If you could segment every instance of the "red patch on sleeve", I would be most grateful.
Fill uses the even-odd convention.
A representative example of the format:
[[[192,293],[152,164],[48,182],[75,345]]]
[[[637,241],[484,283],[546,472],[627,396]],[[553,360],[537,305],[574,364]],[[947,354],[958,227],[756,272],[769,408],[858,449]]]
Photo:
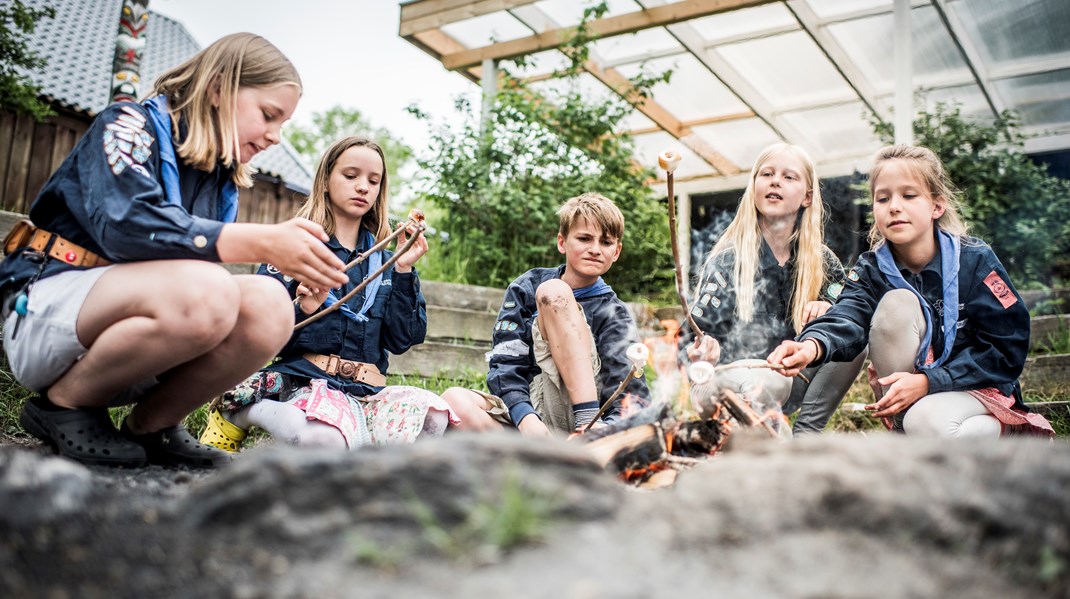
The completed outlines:
[[[996,271],[992,271],[984,280],[985,284],[1005,309],[1013,305],[1018,301],[1017,298]]]

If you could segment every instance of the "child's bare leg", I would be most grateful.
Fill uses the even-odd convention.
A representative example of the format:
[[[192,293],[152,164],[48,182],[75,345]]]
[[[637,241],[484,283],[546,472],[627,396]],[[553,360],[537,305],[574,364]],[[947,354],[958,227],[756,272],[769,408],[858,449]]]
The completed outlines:
[[[291,337],[293,325],[293,307],[283,287],[274,279],[257,275],[231,276],[239,291],[239,307],[236,322],[224,340],[209,351],[160,375],[160,384],[154,387],[134,408],[130,425],[134,431],[152,431],[179,423],[189,413],[215,396],[234,387],[273,358]]]
[[[219,266],[197,261],[152,261],[118,266],[101,277],[87,298],[77,322],[78,338],[90,351],[49,389],[49,400],[58,405],[68,407],[103,406],[122,391],[210,352],[233,335],[251,297],[243,297],[246,286]],[[204,382],[194,378],[162,376],[183,388],[182,397],[139,430],[155,430],[176,424],[190,411],[211,397],[203,391]],[[271,323],[281,317],[292,328],[292,310],[281,285],[265,279],[275,287],[276,302],[267,301],[259,294],[263,303],[258,310],[264,317],[263,335],[280,334],[276,329],[285,329],[285,336],[269,354],[281,347],[290,333],[288,327]],[[239,371],[239,362],[232,365],[235,375],[239,380],[267,361],[266,356],[255,366]],[[267,286],[253,285],[250,292],[256,289]],[[259,353],[250,347],[250,354]]]
[[[594,372],[591,363],[591,340],[588,326],[569,286],[558,278],[540,284],[536,293],[540,327],[573,405],[597,400],[597,391]]]
[[[443,400],[451,407],[461,421],[456,427],[457,429],[481,432],[502,430],[503,426],[492,418],[487,412],[492,406],[486,398],[468,389],[457,387],[453,387],[446,390],[442,395]]]

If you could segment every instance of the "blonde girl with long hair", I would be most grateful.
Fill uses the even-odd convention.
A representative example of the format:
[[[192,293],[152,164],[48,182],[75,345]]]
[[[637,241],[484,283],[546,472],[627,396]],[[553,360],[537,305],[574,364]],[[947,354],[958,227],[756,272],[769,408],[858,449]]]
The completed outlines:
[[[398,257],[393,267],[371,280],[367,287],[336,310],[296,332],[274,362],[225,395],[219,411],[213,411],[201,441],[229,451],[236,451],[250,426],[256,426],[291,445],[356,449],[364,445],[414,441],[419,435],[442,435],[450,420],[450,409],[438,395],[415,387],[386,385],[389,354],[398,355],[424,340],[426,333],[426,308],[414,264],[427,252],[427,241],[413,228],[400,236],[399,247],[411,233],[418,236],[410,250]],[[322,226],[329,237],[325,247],[346,264],[389,235],[387,171],[383,149],[371,140],[349,136],[331,145],[320,161],[308,199],[298,211],[298,216]],[[327,305],[333,305],[357,285],[376,272],[394,253],[381,249],[347,272],[348,281],[339,289],[321,288],[286,276],[271,264],[262,265],[259,273],[275,277],[286,286],[294,300],[296,320],[302,321]]]
[[[694,332],[684,330],[681,341],[690,360],[732,363],[759,362],[783,340],[794,338],[804,325],[828,310],[843,284],[845,272],[837,256],[823,244],[824,210],[818,177],[810,156],[800,147],[779,142],[762,150],[755,162],[735,216],[706,258],[693,299],[692,315],[704,334],[701,344],[696,344]],[[751,400],[770,408],[780,406],[785,413],[800,412],[793,427],[795,433],[821,432],[860,369],[865,353],[861,353],[848,362],[809,372],[807,377],[790,382],[769,371],[757,369],[725,369],[718,381],[742,393],[758,394]]]
[[[233,276],[217,262],[270,262],[287,274],[324,289],[344,283],[343,263],[322,245],[327,238],[321,226],[301,218],[274,225],[236,223],[238,187],[250,185],[248,162],[259,152],[279,142],[281,125],[291,117],[301,94],[301,81],[292,64],[273,45],[257,35],[242,33],[225,37],[160,76],[149,99],[142,103],[118,102],[103,109],[29,209],[33,225],[15,227],[5,246],[8,255],[0,267],[0,293],[3,297],[4,346],[17,381],[39,394],[25,403],[20,420],[26,430],[69,458],[88,464],[135,467],[151,464],[209,467],[230,461],[227,453],[198,444],[181,425],[187,414],[258,369],[286,343],[294,320],[284,288],[260,276]],[[117,432],[109,419],[107,407],[131,403],[135,405]]]
[[[845,359],[869,343],[871,349],[871,382],[876,398],[867,408],[893,428],[911,435],[994,438],[1011,432],[1052,436],[1052,427],[1040,414],[1030,413],[1022,399],[1019,381],[1029,347],[1029,313],[997,257],[987,243],[967,235],[967,228],[958,213],[956,194],[938,157],[928,148],[900,145],[879,149],[870,174],[874,221],[870,234],[872,250],[859,257],[838,303],[822,317],[808,324],[796,341],[786,341],[767,358],[786,367],[789,377],[801,368]]]

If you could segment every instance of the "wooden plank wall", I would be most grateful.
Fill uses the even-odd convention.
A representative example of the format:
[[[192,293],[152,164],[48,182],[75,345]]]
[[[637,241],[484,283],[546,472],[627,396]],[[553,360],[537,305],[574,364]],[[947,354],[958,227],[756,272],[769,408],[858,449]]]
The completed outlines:
[[[0,210],[23,214],[27,213],[30,205],[53,172],[57,169],[88,128],[89,117],[75,114],[57,114],[38,124],[30,117],[0,110]],[[240,190],[238,221],[246,222],[269,223],[280,222],[291,218],[304,198],[283,186],[278,180],[270,177],[256,177],[253,188]]]

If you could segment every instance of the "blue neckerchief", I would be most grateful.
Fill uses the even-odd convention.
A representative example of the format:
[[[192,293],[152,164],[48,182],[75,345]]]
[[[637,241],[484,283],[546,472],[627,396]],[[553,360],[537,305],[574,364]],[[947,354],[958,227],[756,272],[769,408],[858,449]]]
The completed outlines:
[[[592,285],[578,289],[573,289],[574,298],[578,300],[613,292],[612,288],[599,277]]]
[[[600,276],[593,284],[579,289],[573,289],[574,298],[578,300],[614,292],[612,289]],[[533,318],[538,316],[537,309],[533,314]]]
[[[359,322],[365,322],[369,320],[366,314],[374,303],[376,297],[382,282],[382,274],[373,279],[365,289],[365,299],[359,312],[355,312],[347,305],[343,304],[339,309],[346,317]],[[369,275],[381,268],[382,264],[382,249],[368,256],[368,269]],[[362,229],[360,249],[369,248],[375,244],[374,236],[366,229]],[[338,302],[338,298],[333,291],[329,291],[323,307],[329,307]]]
[[[918,298],[926,321],[926,329],[915,363],[917,369],[924,370],[938,367],[948,360],[954,343],[957,329],[959,288],[958,283],[960,244],[959,238],[937,229],[941,255],[941,276],[943,284],[943,317],[944,347],[942,352],[931,364],[924,364],[931,344],[933,321],[931,312],[924,298],[902,276],[893,259],[889,245],[886,241],[876,252],[877,263],[880,270],[896,289],[908,289]]]
[[[156,129],[158,146],[161,158],[161,176],[166,197],[169,203],[180,206],[182,202],[179,180],[177,160],[171,132],[171,119],[169,114],[167,97],[160,95],[147,100],[144,104]],[[232,222],[236,220],[238,205],[238,190],[232,179],[228,178],[224,184],[219,197],[218,214],[222,222]]]

